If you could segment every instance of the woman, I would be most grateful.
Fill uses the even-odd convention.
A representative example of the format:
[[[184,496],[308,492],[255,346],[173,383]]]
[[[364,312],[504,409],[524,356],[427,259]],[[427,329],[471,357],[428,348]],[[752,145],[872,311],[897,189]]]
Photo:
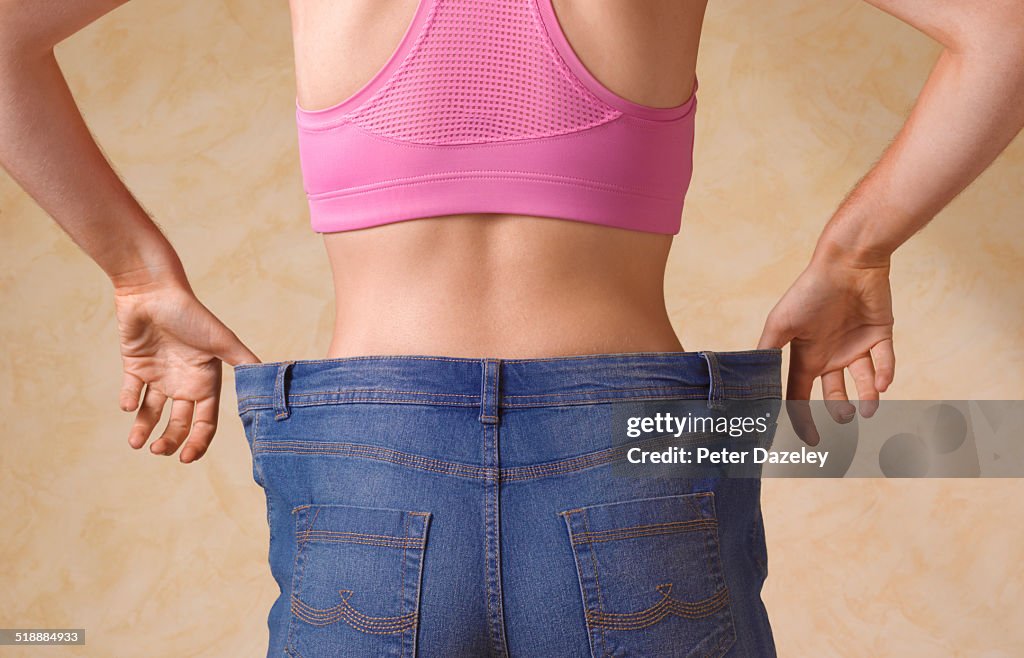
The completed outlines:
[[[865,416],[894,375],[888,271],[891,254],[991,163],[1024,123],[1024,3],[872,1],[946,46],[903,130],[826,225],[807,267],[770,313],[756,350],[685,352],[668,319],[662,292],[665,263],[689,180],[697,85],[694,72],[705,2],[578,0],[292,0],[300,151],[314,229],[323,234],[334,276],[337,325],[325,359],[261,362],[193,293],[175,251],[117,177],[88,133],[52,55],[53,46],[125,0],[0,2],[0,152],[4,167],[111,277],[125,369],[120,408],[138,414],[128,441],[137,450],[147,443],[170,398],[169,422],[149,450],[190,463],[204,456],[217,427],[222,360],[234,366],[240,413],[253,453],[253,476],[267,493],[271,568],[282,591],[270,614],[270,655],[572,656],[601,655],[774,655],[771,631],[759,594],[767,569],[756,479],[618,478],[609,431],[618,403],[780,398],[780,347],[791,345],[787,398],[806,400],[817,377],[838,421],[852,417],[842,372],[850,370]]]

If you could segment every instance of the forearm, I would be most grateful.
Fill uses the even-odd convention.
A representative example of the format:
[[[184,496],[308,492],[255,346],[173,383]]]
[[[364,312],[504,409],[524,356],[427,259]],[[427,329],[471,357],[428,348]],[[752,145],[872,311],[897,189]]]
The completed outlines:
[[[115,173],[91,135],[78,109],[52,52],[19,51],[11,48],[0,50],[0,164],[107,274],[115,286],[143,284],[158,277],[185,283],[180,261],[169,242]]]
[[[1009,28],[1002,32],[994,29],[987,39],[977,39],[973,46],[943,51],[925,84],[904,126],[873,168],[861,179],[827,224],[816,247],[815,256],[829,259],[841,254],[865,265],[886,263],[895,249],[919,230],[987,168],[1024,126],[1024,30]]]

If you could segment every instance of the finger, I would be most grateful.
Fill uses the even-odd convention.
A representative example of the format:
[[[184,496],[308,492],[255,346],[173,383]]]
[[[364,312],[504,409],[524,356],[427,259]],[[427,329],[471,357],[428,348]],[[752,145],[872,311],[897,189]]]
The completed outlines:
[[[816,446],[821,441],[810,411],[810,401],[803,399],[787,399],[785,403],[786,411],[795,432],[800,439],[810,446]]]
[[[219,404],[219,396],[215,395],[196,402],[195,409],[195,414],[190,435],[180,454],[180,462],[189,463],[202,457],[207,451],[217,427]]]
[[[134,411],[139,403],[139,398],[145,383],[142,379],[130,373],[124,372],[123,381],[119,396],[119,403],[122,410],[127,412]]]
[[[893,340],[890,338],[879,342],[869,350],[874,364],[875,372],[875,386],[878,391],[884,392],[892,382],[894,378],[895,366],[895,357],[894,353]]]
[[[875,387],[875,371],[870,356],[865,355],[853,361],[848,367],[857,389],[861,415],[865,418],[871,417],[877,409],[879,396],[878,391]]]
[[[857,409],[849,402],[844,375],[844,370],[842,368],[821,375],[822,396],[825,401],[825,406],[831,416],[837,423],[844,424],[853,419]]]
[[[145,444],[157,423],[159,422],[166,399],[165,395],[150,384],[147,384],[138,413],[129,434],[129,443],[132,448],[139,449]]]
[[[171,410],[167,425],[159,438],[151,446],[151,451],[156,454],[165,455],[172,455],[185,440],[191,426],[195,402],[191,400],[181,399],[172,399]]]
[[[806,363],[801,348],[791,349],[789,375],[787,382],[787,400],[786,409],[795,431],[801,440],[811,446],[815,446],[819,443],[820,438],[811,415],[809,400],[816,374],[815,370]]]
[[[780,348],[786,345],[793,337],[783,324],[774,319],[770,313],[763,328],[762,334],[757,345],[757,349]]]
[[[803,348],[796,343],[790,351],[789,374],[787,380],[787,399],[799,399],[806,400],[810,398],[814,381],[818,374],[816,370],[807,360]]]

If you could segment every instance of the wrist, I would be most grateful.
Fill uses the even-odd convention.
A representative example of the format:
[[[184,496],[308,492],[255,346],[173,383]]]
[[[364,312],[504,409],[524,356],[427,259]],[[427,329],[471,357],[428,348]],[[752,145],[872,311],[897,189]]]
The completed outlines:
[[[889,269],[893,250],[886,246],[859,239],[855,236],[843,236],[827,229],[819,237],[811,258],[812,265],[840,265],[855,269]]]
[[[125,251],[126,256],[113,271],[107,273],[116,294],[132,294],[171,287],[191,290],[182,264],[177,254],[161,234],[160,239],[148,243],[132,245]]]

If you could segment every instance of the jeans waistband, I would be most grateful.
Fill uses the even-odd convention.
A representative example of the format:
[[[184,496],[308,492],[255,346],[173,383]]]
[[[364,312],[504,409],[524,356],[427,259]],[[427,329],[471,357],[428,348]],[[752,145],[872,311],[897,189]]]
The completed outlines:
[[[288,417],[291,407],[351,403],[397,403],[481,407],[481,419],[497,418],[494,410],[583,404],[644,399],[707,399],[710,407],[719,406],[724,399],[781,398],[781,352],[780,348],[721,352],[643,352],[514,359],[402,355],[365,356],[282,361],[234,366],[239,414],[256,409],[274,408],[277,419]]]

